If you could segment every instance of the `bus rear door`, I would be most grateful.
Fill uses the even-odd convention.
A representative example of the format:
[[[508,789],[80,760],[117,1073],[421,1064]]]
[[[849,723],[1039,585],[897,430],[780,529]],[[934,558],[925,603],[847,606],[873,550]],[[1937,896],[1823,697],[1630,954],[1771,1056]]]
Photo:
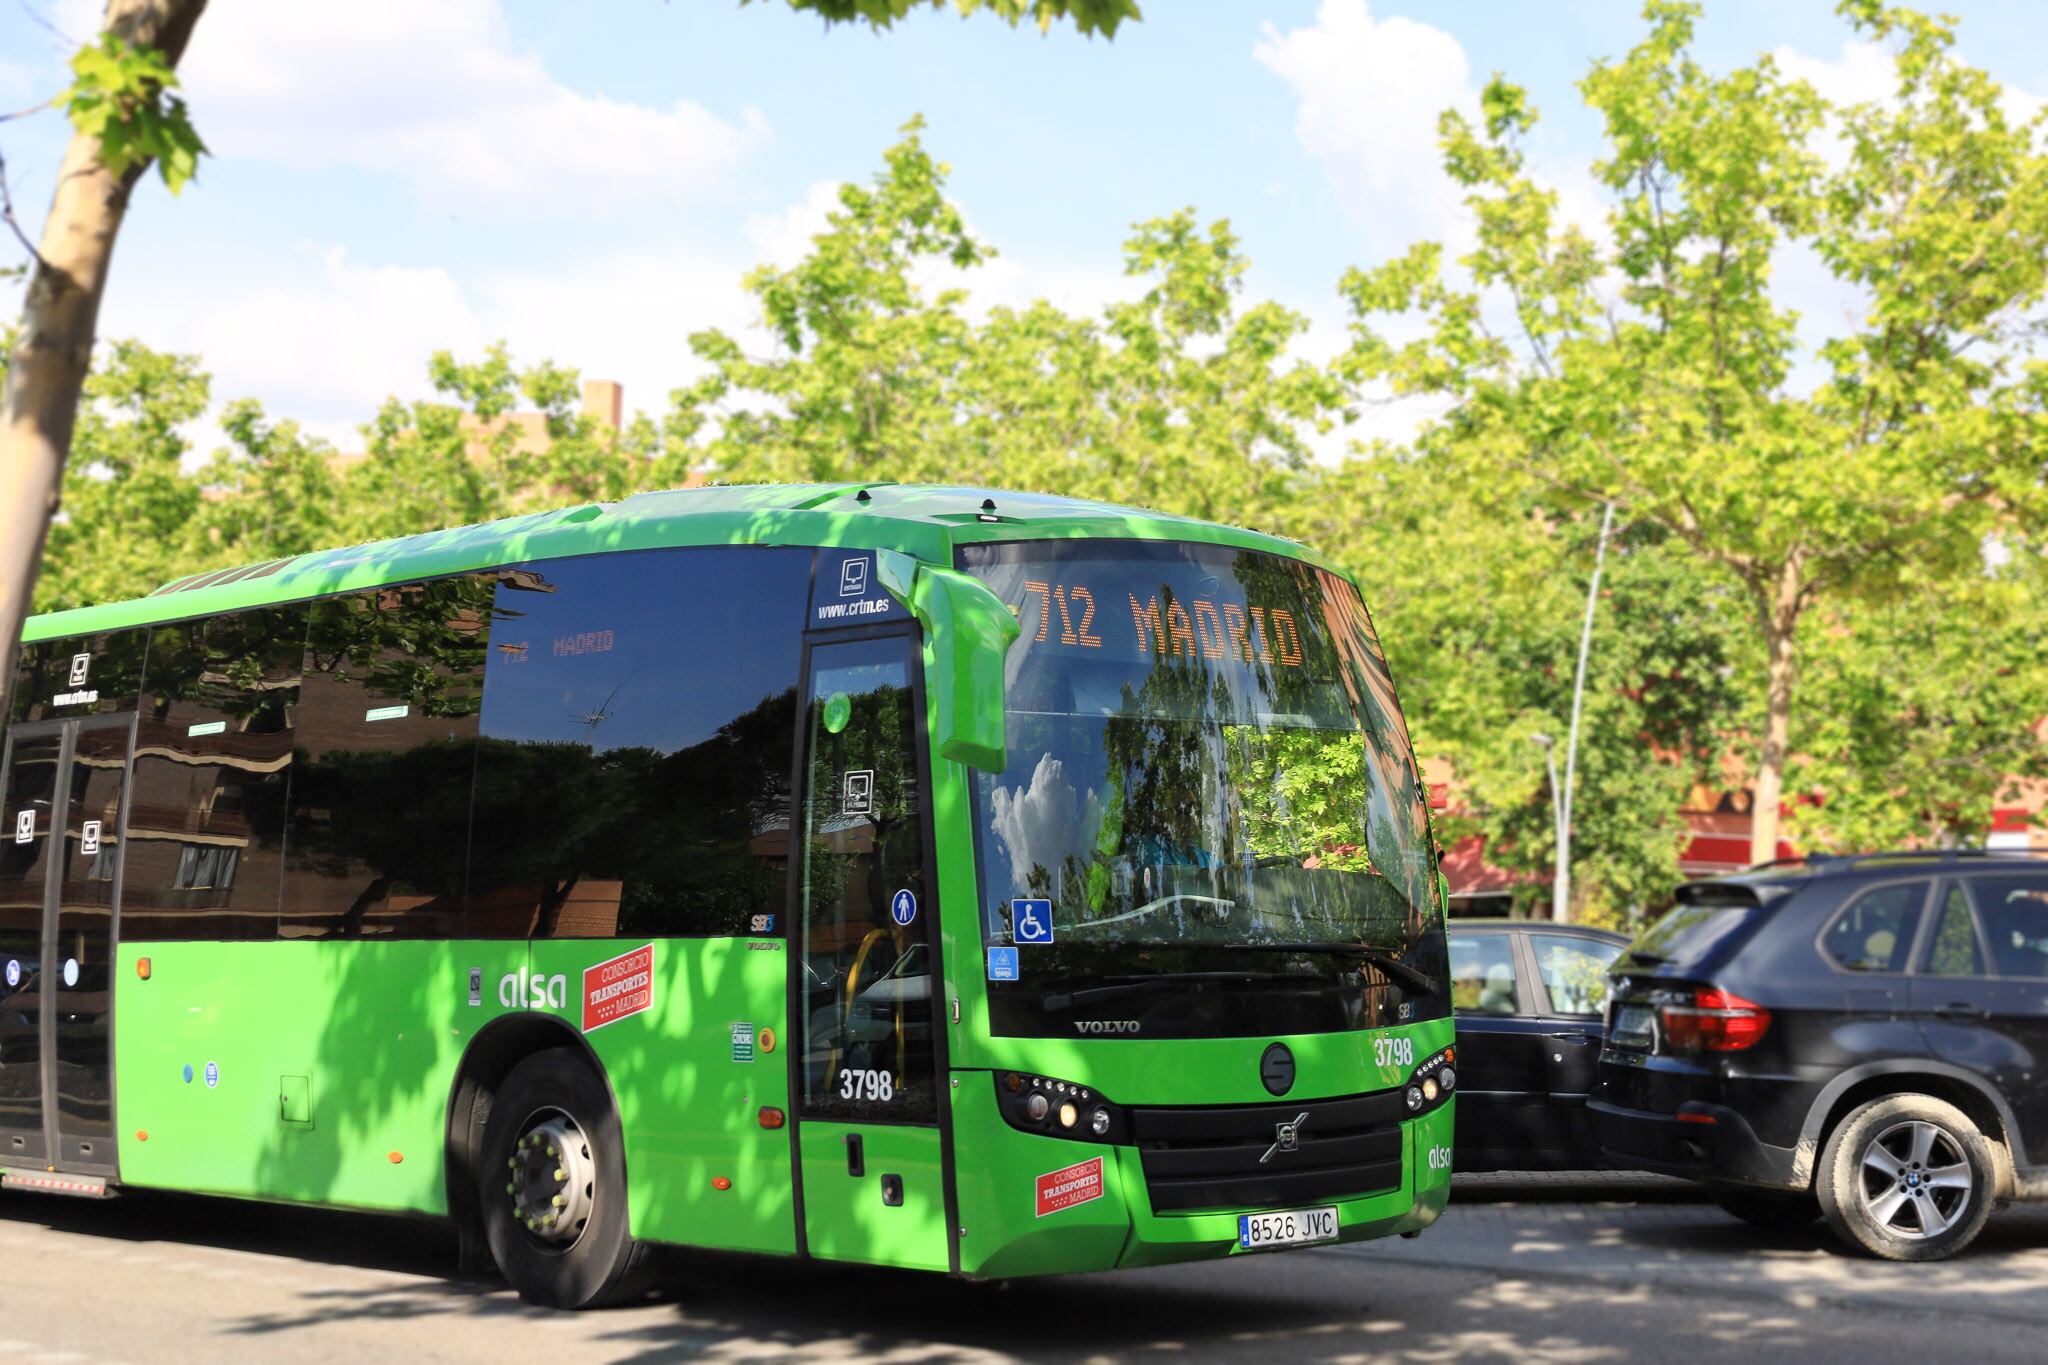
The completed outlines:
[[[126,788],[136,719],[130,715],[25,723],[11,728],[0,764],[0,994],[0,1167],[10,1168],[9,1183],[47,1183],[54,1173],[105,1178],[117,1173],[110,1054],[113,948],[121,859],[126,837]]]

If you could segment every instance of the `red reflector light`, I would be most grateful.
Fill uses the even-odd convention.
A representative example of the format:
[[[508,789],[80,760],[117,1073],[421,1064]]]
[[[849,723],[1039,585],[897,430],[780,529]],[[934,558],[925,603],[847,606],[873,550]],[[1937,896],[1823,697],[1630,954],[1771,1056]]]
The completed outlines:
[[[1735,1051],[1751,1047],[1764,1037],[1770,1022],[1770,1012],[1756,1003],[1716,986],[1697,987],[1692,1005],[1666,1004],[1661,1012],[1665,1040],[1671,1049],[1682,1051]]]
[[[730,1190],[732,1183],[729,1178],[722,1176],[714,1177],[711,1183],[714,1189],[722,1192]]]
[[[770,1107],[764,1107],[759,1110],[758,1117],[759,1125],[764,1129],[773,1130],[780,1129],[784,1126],[786,1119],[784,1111],[778,1108]]]
[[[151,958],[141,956],[137,961],[136,966],[138,978],[145,981],[150,979],[152,970]]]
[[[1708,1125],[1717,1125],[1717,1118],[1711,1114],[1681,1112],[1676,1115],[1677,1121]]]

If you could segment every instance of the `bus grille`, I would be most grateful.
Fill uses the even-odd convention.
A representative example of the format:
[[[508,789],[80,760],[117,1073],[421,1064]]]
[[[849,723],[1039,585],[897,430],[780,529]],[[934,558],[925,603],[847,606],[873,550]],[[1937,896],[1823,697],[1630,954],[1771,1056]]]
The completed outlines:
[[[1401,1121],[1405,1112],[1399,1089],[1349,1097],[1256,1105],[1189,1108],[1137,1107],[1129,1111],[1154,1211],[1246,1210],[1382,1192],[1399,1187],[1403,1179]],[[1294,1149],[1281,1147],[1280,1127],[1294,1124]]]

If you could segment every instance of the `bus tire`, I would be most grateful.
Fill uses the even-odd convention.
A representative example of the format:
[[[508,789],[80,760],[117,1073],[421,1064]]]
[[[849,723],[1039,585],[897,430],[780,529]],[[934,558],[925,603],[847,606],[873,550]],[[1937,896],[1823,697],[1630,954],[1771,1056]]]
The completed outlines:
[[[560,1046],[534,1054],[513,1068],[494,1097],[485,1127],[479,1163],[478,1202],[491,1255],[511,1286],[529,1303],[564,1309],[586,1309],[617,1302],[643,1290],[647,1276],[647,1248],[630,1237],[621,1128],[605,1085],[576,1051]]]

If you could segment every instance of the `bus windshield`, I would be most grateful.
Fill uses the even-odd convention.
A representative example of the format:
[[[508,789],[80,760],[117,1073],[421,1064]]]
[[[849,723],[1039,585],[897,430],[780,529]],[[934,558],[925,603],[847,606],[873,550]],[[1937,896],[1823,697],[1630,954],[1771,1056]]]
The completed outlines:
[[[1345,1024],[1377,1002],[1406,1001],[1412,1019],[1417,998],[1441,993],[1441,922],[1423,793],[1386,666],[1356,587],[1332,572],[1276,555],[1187,543],[1070,541],[997,544],[964,548],[961,564],[1017,610],[1022,634],[1007,659],[1008,770],[977,774],[975,824],[986,946],[1016,949],[1018,998],[1066,1000],[1083,981],[1096,999],[1104,981],[1144,981],[1171,975],[1228,982],[1238,995],[1263,978],[1379,982],[1385,999],[1342,1005]],[[1007,984],[1009,973],[991,968],[992,988]]]

